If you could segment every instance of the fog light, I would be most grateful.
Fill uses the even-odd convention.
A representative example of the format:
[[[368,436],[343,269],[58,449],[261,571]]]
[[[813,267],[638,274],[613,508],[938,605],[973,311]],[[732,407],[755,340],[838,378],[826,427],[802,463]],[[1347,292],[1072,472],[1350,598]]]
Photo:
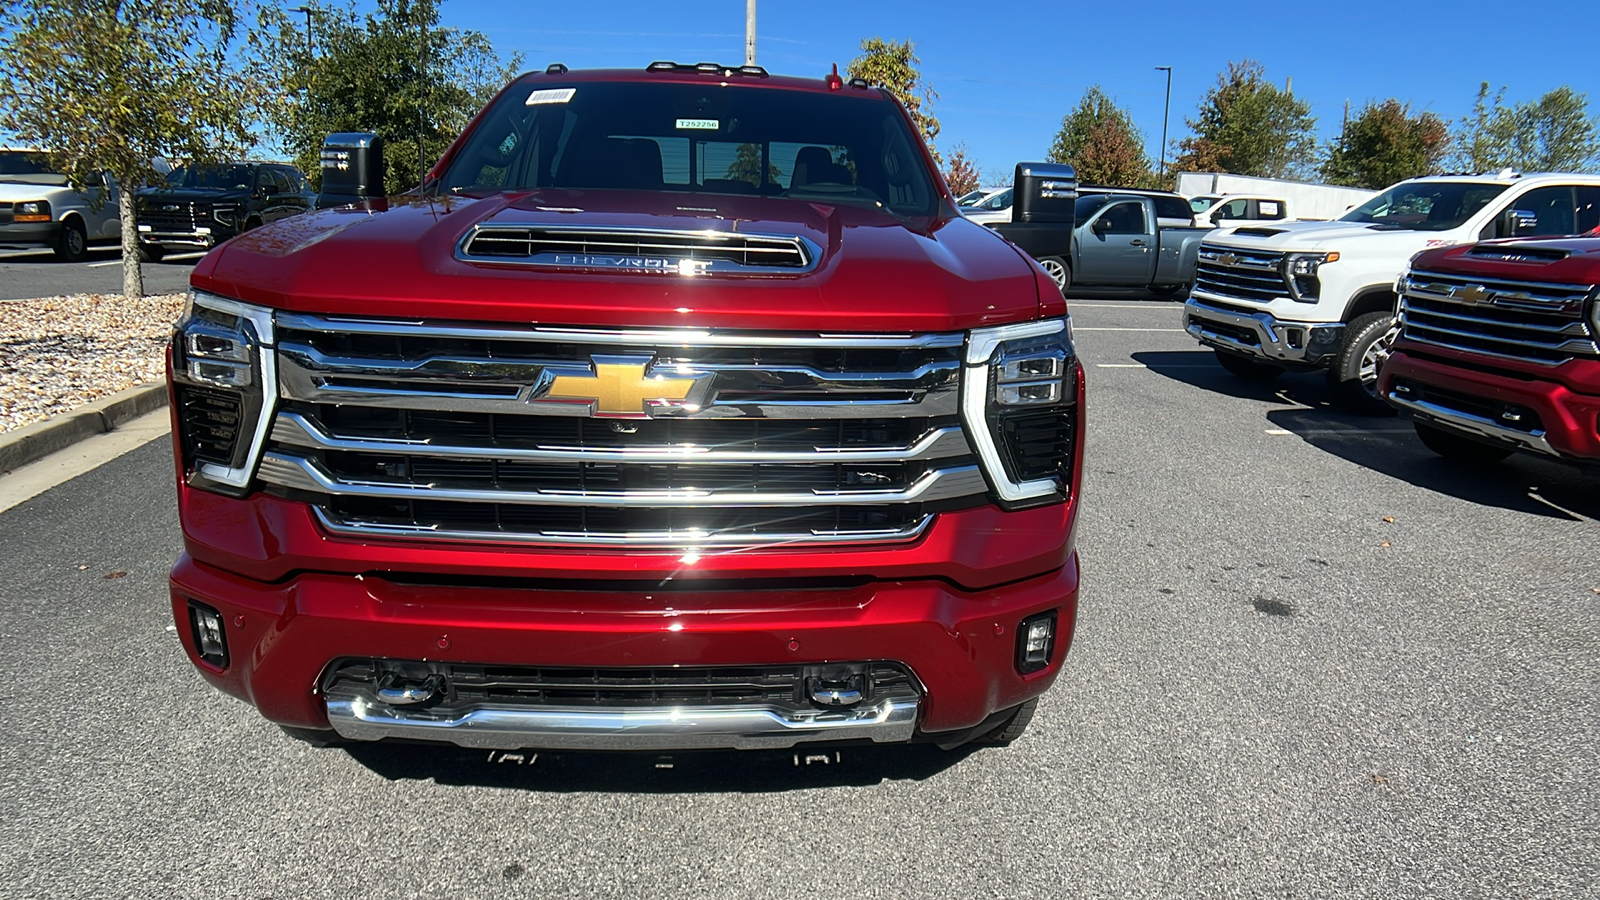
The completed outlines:
[[[194,601],[189,602],[189,612],[193,638],[201,660],[218,668],[226,668],[228,659],[223,620],[221,614],[216,610]]]
[[[1017,667],[1020,672],[1025,674],[1037,671],[1048,666],[1052,654],[1057,613],[1052,611],[1023,620],[1018,631]]]

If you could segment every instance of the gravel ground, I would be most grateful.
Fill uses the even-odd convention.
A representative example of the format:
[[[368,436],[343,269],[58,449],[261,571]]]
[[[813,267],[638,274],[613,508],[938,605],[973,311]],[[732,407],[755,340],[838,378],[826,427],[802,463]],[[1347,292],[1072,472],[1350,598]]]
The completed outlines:
[[[163,349],[183,303],[183,294],[173,293],[127,301],[119,294],[78,294],[33,300],[0,302],[0,433],[18,428],[139,384],[156,381],[163,377]]]

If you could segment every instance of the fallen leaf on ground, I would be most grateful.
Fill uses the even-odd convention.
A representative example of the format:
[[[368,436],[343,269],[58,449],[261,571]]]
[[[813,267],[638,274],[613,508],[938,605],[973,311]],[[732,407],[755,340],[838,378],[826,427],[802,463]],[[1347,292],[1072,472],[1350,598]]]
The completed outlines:
[[[1382,516],[1382,521],[1386,523],[1394,523],[1396,519],[1392,516]]]
[[[1387,548],[1391,546],[1390,542],[1385,541],[1380,543],[1380,547]]]
[[[125,577],[129,572],[120,570],[111,572],[105,575],[103,579],[116,579]]]

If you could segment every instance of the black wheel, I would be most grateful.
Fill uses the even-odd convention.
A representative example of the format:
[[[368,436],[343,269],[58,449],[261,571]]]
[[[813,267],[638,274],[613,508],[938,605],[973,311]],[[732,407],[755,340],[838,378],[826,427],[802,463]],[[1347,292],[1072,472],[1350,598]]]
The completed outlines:
[[[245,231],[253,230],[261,226],[263,223],[260,218],[252,217],[245,222],[243,229]]]
[[[1055,283],[1064,296],[1071,283],[1071,268],[1062,258],[1052,256],[1039,259],[1040,264]]]
[[[1218,362],[1226,371],[1240,378],[1255,381],[1272,381],[1285,371],[1283,367],[1259,361],[1237,354],[1217,349],[1215,351]]]
[[[1151,291],[1154,295],[1162,299],[1178,301],[1185,300],[1189,296],[1190,290],[1189,285],[1154,286]]]
[[[83,223],[74,217],[64,221],[61,232],[53,249],[56,257],[63,261],[76,263],[87,257],[87,236]]]
[[[280,729],[289,737],[317,748],[325,748],[339,746],[345,742],[336,731],[311,729],[280,725]]]
[[[1390,312],[1373,312],[1358,317],[1346,326],[1343,342],[1327,377],[1336,402],[1349,411],[1371,415],[1393,415],[1396,411],[1383,401],[1378,391],[1378,373],[1384,361],[1388,358],[1391,345],[1398,333],[1398,323]]]
[[[1006,745],[1020,737],[1031,723],[1038,705],[1038,697],[1019,705],[1006,720],[989,732],[981,737],[974,739],[974,743],[985,745]]]
[[[1507,448],[1479,442],[1421,422],[1414,422],[1414,427],[1419,438],[1426,447],[1442,457],[1457,462],[1473,465],[1486,465],[1498,462],[1510,456],[1513,451]]]
[[[165,256],[165,249],[159,246],[141,243],[139,245],[138,254],[141,262],[152,263],[158,262]]]

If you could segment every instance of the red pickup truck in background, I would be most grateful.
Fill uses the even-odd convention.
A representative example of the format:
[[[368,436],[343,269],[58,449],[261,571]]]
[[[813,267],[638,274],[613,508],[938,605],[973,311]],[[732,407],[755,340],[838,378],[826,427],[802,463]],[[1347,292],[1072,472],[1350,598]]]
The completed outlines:
[[[171,575],[171,600],[185,649],[207,680],[305,740],[419,739],[490,748],[611,749],[783,748],[810,741],[1007,741],[1019,735],[1059,670],[1074,630],[1079,570],[1073,535],[1082,471],[1083,381],[1064,298],[1040,267],[990,229],[965,221],[905,112],[887,92],[858,81],[772,77],[759,68],[654,64],[644,70],[571,72],[559,66],[515,80],[478,117],[413,195],[299,216],[231,239],[198,264],[170,356],[183,552]],[[324,153],[325,173],[370,165],[358,140]],[[1072,210],[1058,178],[1048,192],[1018,185],[1034,211]]]
[[[1600,461],[1600,274],[1600,238],[1579,238],[1497,241],[1429,250],[1417,256],[1399,284],[1401,332],[1380,372],[1380,394],[1413,420],[1420,439],[1442,456],[1470,462],[1494,462],[1520,450],[1576,461]]]

